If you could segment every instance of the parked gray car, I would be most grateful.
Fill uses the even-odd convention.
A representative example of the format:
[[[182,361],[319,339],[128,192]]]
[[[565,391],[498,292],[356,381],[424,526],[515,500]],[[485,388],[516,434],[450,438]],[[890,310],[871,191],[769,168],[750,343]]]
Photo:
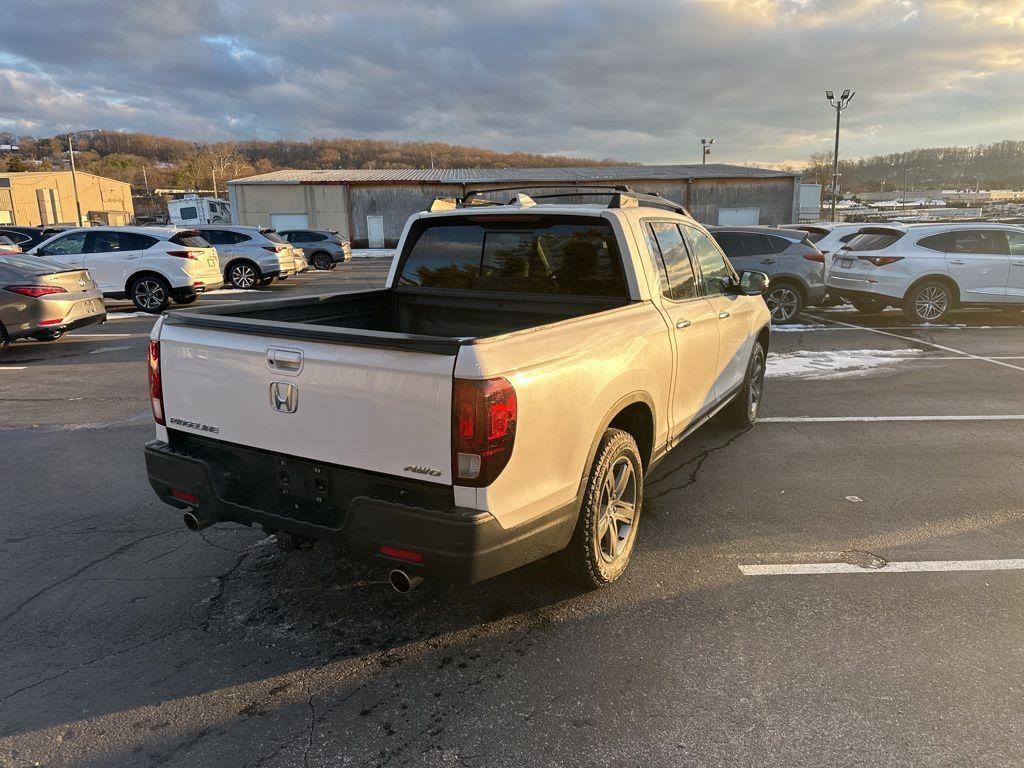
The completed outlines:
[[[216,248],[225,281],[237,289],[249,289],[268,286],[275,278],[283,280],[301,270],[304,265],[296,263],[296,256],[292,247],[274,229],[245,226],[223,225],[204,225],[195,228],[207,242]]]
[[[337,264],[347,261],[352,258],[350,241],[342,239],[338,233],[332,230],[322,230],[302,229],[300,230],[279,230],[278,234],[294,246],[302,248],[309,263],[314,269],[323,271],[334,269]]]
[[[106,321],[106,311],[101,291],[85,269],[70,269],[66,266],[37,256],[6,252],[0,255],[0,345],[22,338],[30,337],[40,341],[52,341],[61,337],[66,331]]]
[[[820,304],[825,295],[824,272],[824,256],[804,231],[754,226],[708,227],[709,231],[722,248],[737,271],[752,270],[765,272],[769,275],[770,285],[765,297],[774,323],[787,323],[796,321],[804,307]]]

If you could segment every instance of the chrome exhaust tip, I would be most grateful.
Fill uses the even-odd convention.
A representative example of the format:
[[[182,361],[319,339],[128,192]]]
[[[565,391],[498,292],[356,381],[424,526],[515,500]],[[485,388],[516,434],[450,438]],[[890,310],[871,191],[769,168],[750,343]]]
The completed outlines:
[[[192,532],[197,532],[210,526],[212,522],[205,518],[201,517],[193,510],[189,510],[184,513],[183,518],[185,526]]]
[[[389,582],[393,589],[398,592],[404,594],[409,592],[417,587],[423,582],[423,578],[418,576],[412,576],[400,569],[393,569],[389,575]]]

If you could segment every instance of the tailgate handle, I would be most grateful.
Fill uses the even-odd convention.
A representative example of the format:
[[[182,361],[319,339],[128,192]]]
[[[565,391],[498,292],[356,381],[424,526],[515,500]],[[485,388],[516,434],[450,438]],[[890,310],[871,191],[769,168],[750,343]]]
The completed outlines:
[[[270,369],[276,372],[287,374],[296,375],[301,371],[303,364],[303,355],[301,350],[276,348],[272,348],[267,351],[267,362]]]

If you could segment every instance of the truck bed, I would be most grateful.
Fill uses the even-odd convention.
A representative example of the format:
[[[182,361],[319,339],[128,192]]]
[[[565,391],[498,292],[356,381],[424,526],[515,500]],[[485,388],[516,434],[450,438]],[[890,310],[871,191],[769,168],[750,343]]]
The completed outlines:
[[[208,307],[171,313],[167,322],[202,326],[238,332],[359,344],[450,354],[460,345],[484,338],[600,312],[627,304],[626,298],[531,294],[517,295],[503,292],[427,290],[403,287],[396,289],[371,290],[318,297],[262,301],[227,307]]]

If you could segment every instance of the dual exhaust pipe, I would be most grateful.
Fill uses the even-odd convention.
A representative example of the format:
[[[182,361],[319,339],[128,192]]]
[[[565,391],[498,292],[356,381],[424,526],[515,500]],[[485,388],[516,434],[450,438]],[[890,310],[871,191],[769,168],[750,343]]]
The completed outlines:
[[[389,575],[389,585],[397,592],[401,594],[409,593],[424,581],[423,577],[411,575],[401,569],[392,569]],[[183,513],[183,520],[186,527],[193,532],[198,532],[210,526],[212,521],[201,515],[198,511],[190,509]]]

